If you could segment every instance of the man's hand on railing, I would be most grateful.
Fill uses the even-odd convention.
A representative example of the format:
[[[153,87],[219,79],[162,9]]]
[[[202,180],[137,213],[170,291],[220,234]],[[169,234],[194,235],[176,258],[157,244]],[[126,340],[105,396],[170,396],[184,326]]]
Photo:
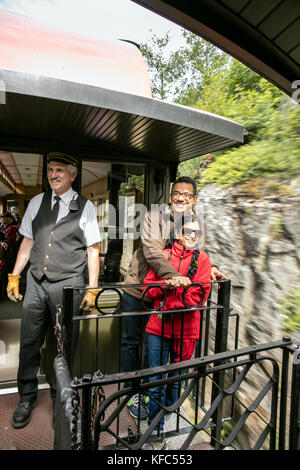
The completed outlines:
[[[216,266],[211,266],[211,275],[210,273],[211,279],[214,283],[215,282],[219,280],[227,280],[228,278],[221,272],[220,272],[218,267]]]
[[[19,279],[22,277],[19,275],[14,275],[10,273],[9,272],[8,277],[7,290],[6,288],[8,298],[13,301],[15,302],[20,301],[23,297],[19,292]]]
[[[182,287],[185,288],[190,286],[191,285],[191,281],[190,278],[182,276],[174,276],[174,277],[169,279],[165,281],[166,286],[164,287],[167,289],[173,289],[178,287]]]
[[[87,289],[85,296],[84,296],[80,305],[80,309],[84,310],[83,311],[88,313],[95,309],[95,300],[97,295],[99,291],[98,289]]]

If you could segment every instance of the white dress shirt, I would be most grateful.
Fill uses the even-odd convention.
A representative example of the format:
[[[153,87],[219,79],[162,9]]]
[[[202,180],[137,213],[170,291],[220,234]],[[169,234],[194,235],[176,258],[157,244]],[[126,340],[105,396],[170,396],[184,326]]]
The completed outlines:
[[[101,241],[101,237],[95,209],[91,201],[87,200],[80,219],[79,224],[80,227],[83,231],[87,247]],[[41,193],[31,199],[24,215],[19,231],[22,235],[30,239],[33,239],[32,226],[32,222],[36,216],[41,205],[44,193]],[[58,217],[57,222],[69,213],[69,205],[72,199],[77,199],[78,194],[72,188],[60,196]],[[52,198],[51,207],[52,209],[55,202],[54,198],[56,194],[52,190]]]

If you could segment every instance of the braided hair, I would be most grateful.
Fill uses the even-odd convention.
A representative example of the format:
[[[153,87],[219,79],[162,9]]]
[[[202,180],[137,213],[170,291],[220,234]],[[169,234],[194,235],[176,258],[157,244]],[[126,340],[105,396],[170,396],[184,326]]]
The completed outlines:
[[[199,249],[195,249],[194,251],[193,249],[193,254],[191,262],[189,268],[188,267],[187,277],[191,278],[192,277],[196,274],[198,268],[198,264],[197,262],[200,252],[200,250]]]

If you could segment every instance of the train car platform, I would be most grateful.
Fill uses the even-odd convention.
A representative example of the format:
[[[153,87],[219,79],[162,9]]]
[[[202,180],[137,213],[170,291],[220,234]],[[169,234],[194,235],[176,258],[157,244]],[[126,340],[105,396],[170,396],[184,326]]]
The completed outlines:
[[[53,450],[54,438],[54,430],[52,426],[52,403],[50,397],[49,389],[41,389],[38,393],[38,405],[33,409],[31,419],[27,426],[21,429],[14,429],[11,424],[12,415],[19,400],[19,393],[7,393],[0,395],[0,450],[47,450],[45,451]],[[134,432],[137,428],[137,421],[131,416],[126,408],[122,412],[120,416],[119,427],[119,434],[125,437],[128,435],[128,427],[131,427]],[[107,450],[115,450],[115,438],[106,432],[101,434],[100,445],[100,449]],[[184,434],[171,437],[168,440],[168,450],[174,450],[179,449],[188,435]],[[189,450],[212,450],[212,447],[200,435],[190,447]],[[168,423],[168,432],[176,428],[176,417],[174,416]],[[103,388],[107,396],[114,391],[112,386],[108,386]],[[145,432],[147,428],[147,421],[141,421],[141,432]],[[182,422],[181,425],[187,424]]]
[[[38,403],[32,412],[31,420],[26,427],[19,429],[13,429],[11,422],[14,411],[19,400],[16,385],[16,380],[18,365],[20,328],[21,320],[21,304],[15,304],[4,298],[0,303],[0,324],[1,338],[4,348],[1,352],[0,371],[0,450],[44,450],[48,451],[54,449],[54,430],[52,426],[52,403],[48,386],[43,375],[39,375],[39,382]],[[168,440],[168,449],[173,450],[179,449],[186,438],[187,434],[176,433],[176,416],[174,415],[168,422],[166,432],[171,432],[172,436]],[[126,406],[120,415],[118,432],[120,436],[124,437],[128,436],[128,427],[132,429],[133,433],[137,432],[138,427],[137,422],[130,414]],[[102,432],[98,448],[112,450],[117,448],[115,438],[107,432]],[[189,450],[211,450],[212,448],[206,441],[208,436],[199,435],[190,445]],[[106,385],[104,389],[106,397],[118,390],[116,385]],[[140,421],[140,432],[144,433],[147,429],[147,421]],[[179,429],[187,425],[186,420],[180,419]],[[106,413],[113,413],[115,405],[111,405]],[[113,430],[115,433],[118,425],[114,423]]]
[[[19,401],[19,397],[18,393],[7,393],[0,396],[0,450],[53,450],[54,432],[52,425],[52,404],[48,389],[39,390],[38,397],[38,404],[33,410],[31,420],[26,427],[19,429],[14,429],[11,423],[12,417],[16,406]]]

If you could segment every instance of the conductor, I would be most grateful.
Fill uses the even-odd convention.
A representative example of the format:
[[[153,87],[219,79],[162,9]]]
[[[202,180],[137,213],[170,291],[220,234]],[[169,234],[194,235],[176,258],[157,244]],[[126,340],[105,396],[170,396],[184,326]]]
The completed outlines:
[[[81,309],[88,311],[93,309],[97,292],[99,269],[99,243],[101,239],[94,206],[91,202],[72,189],[72,183],[76,178],[78,170],[78,161],[75,157],[59,152],[51,152],[47,158],[47,176],[51,190],[33,197],[24,215],[19,231],[23,237],[12,273],[8,275],[7,295],[11,301],[17,301],[22,299],[19,289],[19,280],[23,270],[30,260],[30,266],[27,272],[27,281],[21,325],[19,363],[17,379],[20,399],[13,416],[12,425],[16,428],[23,428],[30,421],[32,409],[36,406],[38,386],[37,375],[40,364],[40,349],[43,344],[49,322],[55,324],[56,305],[62,303],[63,286],[84,286],[84,269],[88,267],[89,286],[82,300],[78,291],[74,290],[74,311]],[[50,388],[51,397],[55,404],[55,388]]]

